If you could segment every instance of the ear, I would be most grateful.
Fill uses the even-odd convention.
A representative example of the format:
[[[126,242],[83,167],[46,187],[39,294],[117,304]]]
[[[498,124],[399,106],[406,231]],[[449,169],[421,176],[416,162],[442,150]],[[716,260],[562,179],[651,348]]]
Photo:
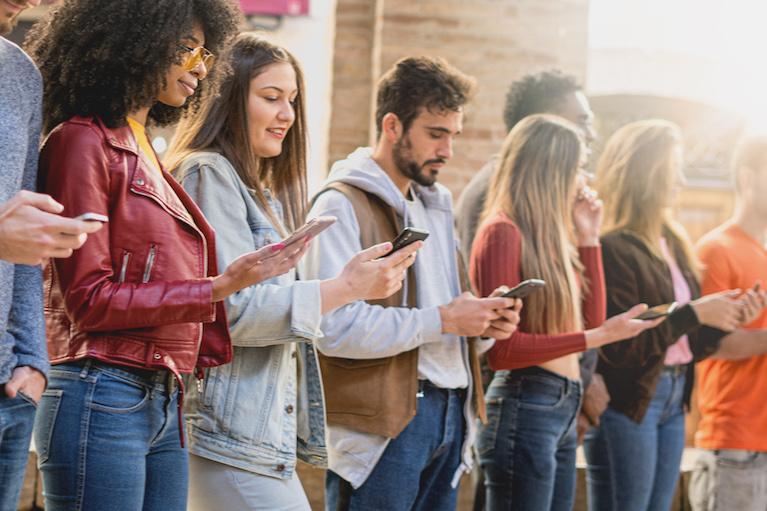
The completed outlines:
[[[402,134],[402,124],[396,114],[390,112],[386,114],[382,120],[382,136],[386,138],[390,142],[394,142],[398,141]]]

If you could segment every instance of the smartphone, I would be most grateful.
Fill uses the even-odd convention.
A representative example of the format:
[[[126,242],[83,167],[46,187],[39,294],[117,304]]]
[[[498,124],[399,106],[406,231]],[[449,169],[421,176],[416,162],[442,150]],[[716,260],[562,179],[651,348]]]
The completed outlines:
[[[74,220],[83,221],[97,221],[103,223],[107,223],[109,220],[107,216],[95,213],[89,212],[78,216],[74,218]]]
[[[505,298],[523,298],[545,286],[545,281],[538,279],[529,279],[522,282],[502,295],[501,296]]]
[[[286,247],[295,243],[310,235],[315,236],[333,224],[338,218],[334,216],[329,215],[325,216],[319,216],[308,221],[301,227],[280,242]]]
[[[649,308],[641,314],[633,319],[646,320],[650,320],[658,318],[669,315],[675,310],[677,306],[677,301],[667,303],[665,304],[659,305]]]
[[[386,257],[399,250],[417,241],[426,239],[429,235],[429,231],[410,227],[406,227],[392,242],[393,248],[386,254],[381,257]]]

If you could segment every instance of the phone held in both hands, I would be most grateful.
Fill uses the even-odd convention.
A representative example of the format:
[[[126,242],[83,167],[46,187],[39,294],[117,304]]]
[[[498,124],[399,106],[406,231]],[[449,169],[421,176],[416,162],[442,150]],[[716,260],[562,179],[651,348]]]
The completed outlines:
[[[649,308],[642,313],[633,319],[646,320],[651,320],[666,316],[670,314],[675,310],[678,302],[674,301],[669,303],[659,305]]]
[[[545,281],[538,279],[529,279],[520,283],[502,295],[500,297],[509,298],[523,298],[529,295],[545,286]]]
[[[325,230],[337,220],[337,217],[329,215],[324,216],[318,216],[308,221],[301,227],[280,242],[286,247],[287,247],[301,241],[310,235],[315,236]]]
[[[406,227],[392,242],[393,248],[386,254],[381,257],[386,257],[399,250],[417,241],[426,239],[429,235],[429,231],[410,227]]]

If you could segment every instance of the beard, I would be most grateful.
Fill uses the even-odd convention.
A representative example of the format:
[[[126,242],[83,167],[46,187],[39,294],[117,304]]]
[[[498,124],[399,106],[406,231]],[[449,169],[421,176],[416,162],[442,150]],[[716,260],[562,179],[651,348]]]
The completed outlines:
[[[393,161],[403,176],[425,187],[429,187],[435,184],[437,177],[437,170],[430,170],[427,175],[422,171],[426,166],[435,163],[445,163],[445,159],[431,159],[426,161],[422,164],[418,164],[412,157],[412,144],[406,132],[401,139],[394,144],[392,152]]]
[[[22,7],[22,10],[9,18],[0,17],[0,35],[5,35],[9,34],[18,23],[21,12],[30,5],[26,2],[21,2],[11,1],[12,4]]]

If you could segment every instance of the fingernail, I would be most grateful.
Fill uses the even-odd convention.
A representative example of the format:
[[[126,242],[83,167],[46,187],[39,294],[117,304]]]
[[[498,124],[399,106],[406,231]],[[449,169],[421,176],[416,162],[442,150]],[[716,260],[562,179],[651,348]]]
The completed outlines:
[[[283,249],[285,245],[281,244],[276,244],[272,246],[272,251],[279,251]]]

